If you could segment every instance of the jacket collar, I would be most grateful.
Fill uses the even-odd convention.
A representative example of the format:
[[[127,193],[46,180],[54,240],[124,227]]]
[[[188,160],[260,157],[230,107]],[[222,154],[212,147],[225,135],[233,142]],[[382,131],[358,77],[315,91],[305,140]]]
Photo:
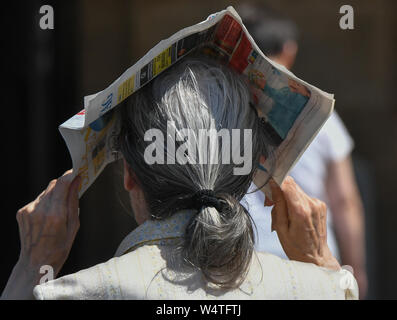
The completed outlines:
[[[182,238],[185,232],[186,226],[195,213],[195,210],[183,210],[176,213],[170,217],[164,220],[148,220],[139,226],[126,236],[119,246],[114,257],[117,257],[134,250],[141,246],[149,244],[163,244],[168,240]]]

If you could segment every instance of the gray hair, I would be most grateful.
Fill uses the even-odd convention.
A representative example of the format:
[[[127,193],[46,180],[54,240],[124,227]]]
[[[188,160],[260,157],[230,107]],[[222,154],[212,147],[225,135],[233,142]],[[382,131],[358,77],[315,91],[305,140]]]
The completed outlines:
[[[244,279],[249,268],[253,252],[253,222],[248,212],[239,202],[247,192],[259,162],[260,155],[267,157],[271,154],[267,148],[268,139],[254,108],[250,106],[250,95],[247,85],[242,77],[226,67],[207,59],[187,57],[160,75],[153,81],[136,93],[121,108],[121,129],[117,139],[119,148],[130,168],[135,175],[144,195],[152,219],[164,219],[183,209],[188,209],[192,198],[198,191],[206,189],[213,190],[217,198],[222,200],[226,204],[220,212],[213,206],[202,206],[187,226],[181,251],[184,261],[202,271],[206,280],[223,288],[237,288]],[[149,164],[143,159],[148,142],[144,140],[145,132],[153,127],[159,129],[167,137],[167,124],[171,121],[177,134],[186,127],[195,131],[202,129],[252,129],[252,168],[248,175],[233,175],[233,163],[225,164],[220,161],[203,164],[180,163],[170,164]],[[210,139],[206,150],[209,156],[221,157],[219,150],[221,146],[217,141]],[[164,143],[164,153],[172,157],[171,152]],[[174,141],[177,146],[182,141]]]

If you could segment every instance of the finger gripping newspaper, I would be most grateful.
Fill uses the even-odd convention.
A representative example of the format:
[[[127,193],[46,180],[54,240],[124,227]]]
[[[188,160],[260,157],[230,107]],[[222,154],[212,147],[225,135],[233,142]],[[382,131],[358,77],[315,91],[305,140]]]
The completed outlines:
[[[181,30],[165,40],[161,41],[109,86],[102,91],[84,98],[84,109],[60,125],[59,129],[66,143],[72,158],[74,175],[80,175],[82,179],[79,191],[80,198],[107,165],[119,158],[113,147],[113,139],[118,131],[117,113],[113,112],[115,107],[167,69],[193,51],[199,51],[245,76],[249,84],[253,104],[257,110],[274,148],[275,165],[271,171],[273,180],[280,184],[316,135],[332,112],[334,103],[333,95],[326,93],[298,78],[284,67],[268,59],[257,46],[245,27],[236,11],[231,7],[211,15],[204,21]],[[269,178],[271,164],[269,159],[264,159],[260,165],[254,178],[254,183],[261,188]],[[261,189],[267,196],[272,197],[266,186]]]

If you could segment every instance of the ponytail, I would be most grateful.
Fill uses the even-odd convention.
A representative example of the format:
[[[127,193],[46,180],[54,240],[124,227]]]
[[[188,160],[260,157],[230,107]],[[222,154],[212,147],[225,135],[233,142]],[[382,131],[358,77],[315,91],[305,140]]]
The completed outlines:
[[[252,256],[254,244],[252,222],[248,212],[234,197],[226,194],[221,194],[217,198],[223,205],[219,207],[209,206],[203,205],[192,219],[186,228],[185,237],[182,253],[184,260],[191,265],[201,270],[204,277],[207,281],[216,285],[222,288],[238,288],[243,281],[248,271]]]

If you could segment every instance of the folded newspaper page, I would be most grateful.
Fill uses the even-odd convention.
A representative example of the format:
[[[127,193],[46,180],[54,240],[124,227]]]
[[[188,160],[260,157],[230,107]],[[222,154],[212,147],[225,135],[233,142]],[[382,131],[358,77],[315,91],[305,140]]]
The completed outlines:
[[[328,94],[298,78],[284,67],[268,59],[257,46],[245,27],[236,11],[231,6],[227,9],[211,15],[204,21],[181,30],[167,39],[160,42],[109,86],[102,91],[84,98],[84,109],[62,124],[59,129],[66,143],[72,158],[74,175],[79,174],[82,178],[79,194],[80,198],[108,164],[117,159],[117,154],[112,151],[113,138],[118,129],[118,122],[113,108],[153,79],[162,72],[193,51],[198,50],[204,54],[226,65],[247,77],[252,96],[253,103],[261,116],[274,146],[276,163],[272,173],[273,179],[280,184],[313,139],[332,112],[334,103],[333,95]],[[271,165],[268,158],[262,162],[253,182],[258,186],[263,186],[269,177],[268,173]],[[271,197],[270,191],[265,186],[262,191]]]

